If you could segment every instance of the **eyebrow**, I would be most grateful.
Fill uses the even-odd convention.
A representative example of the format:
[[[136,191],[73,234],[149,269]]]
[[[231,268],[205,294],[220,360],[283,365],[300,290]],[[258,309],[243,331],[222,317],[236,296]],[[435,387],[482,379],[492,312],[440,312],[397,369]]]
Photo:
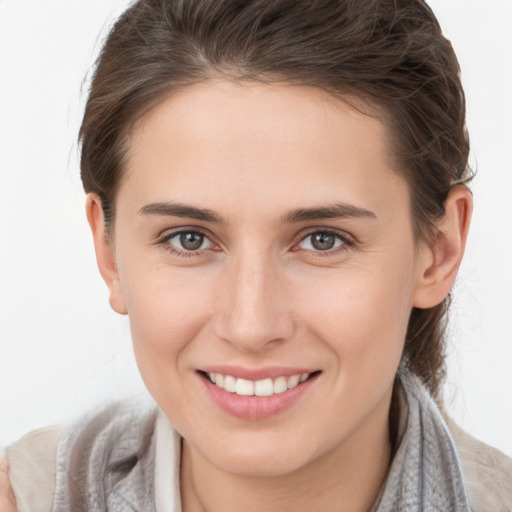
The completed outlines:
[[[227,221],[223,217],[209,209],[204,209],[177,203],[158,202],[154,203],[150,203],[139,210],[139,214],[146,215],[152,215],[169,216],[193,219],[208,222],[220,224],[227,224]]]
[[[353,205],[345,204],[336,204],[331,206],[314,208],[300,209],[294,210],[285,215],[282,219],[282,222],[288,224],[313,220],[326,219],[360,218],[376,218],[376,214],[371,211]]]
[[[292,210],[282,217],[281,222],[286,224],[290,224],[312,220],[329,219],[356,218],[376,218],[376,214],[370,211],[353,205],[345,204],[336,204],[331,206],[307,208]],[[200,208],[179,203],[155,202],[144,206],[139,210],[139,214],[144,215],[150,215],[169,216],[193,219],[218,224],[227,224],[226,219],[212,210]]]

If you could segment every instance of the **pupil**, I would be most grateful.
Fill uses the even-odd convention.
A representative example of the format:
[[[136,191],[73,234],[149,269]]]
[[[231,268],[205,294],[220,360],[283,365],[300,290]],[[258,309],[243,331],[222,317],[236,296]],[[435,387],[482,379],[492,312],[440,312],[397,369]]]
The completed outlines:
[[[333,248],[335,244],[335,239],[334,235],[326,233],[317,233],[312,236],[312,244],[316,249],[321,250],[328,250]]]
[[[204,236],[198,233],[192,232],[187,233],[180,234],[180,242],[183,248],[187,250],[196,250],[200,248],[203,244]]]

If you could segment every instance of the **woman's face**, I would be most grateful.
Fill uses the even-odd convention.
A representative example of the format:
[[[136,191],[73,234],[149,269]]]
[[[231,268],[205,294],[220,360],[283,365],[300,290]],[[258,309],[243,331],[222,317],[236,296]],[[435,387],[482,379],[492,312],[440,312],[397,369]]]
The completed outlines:
[[[137,126],[130,140],[126,174],[118,192],[114,252],[120,286],[111,285],[115,309],[129,314],[136,357],[146,386],[193,452],[222,470],[248,475],[273,475],[289,473],[332,453],[356,454],[372,436],[385,436],[391,392],[402,350],[410,311],[415,302],[422,248],[414,246],[408,188],[395,171],[382,124],[313,87],[232,83],[212,81],[182,89],[163,103]]]

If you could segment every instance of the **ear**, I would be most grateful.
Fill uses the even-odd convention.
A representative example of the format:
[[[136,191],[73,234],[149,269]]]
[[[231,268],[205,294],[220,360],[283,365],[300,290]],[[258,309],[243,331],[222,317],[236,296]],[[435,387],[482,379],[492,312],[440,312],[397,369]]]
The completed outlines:
[[[413,306],[424,309],[434,307],[444,300],[453,286],[464,252],[471,218],[473,202],[471,193],[468,188],[463,185],[457,185],[452,188],[445,202],[443,215],[436,224],[437,229],[432,245],[423,244],[420,250],[420,266],[417,284],[413,298]]]
[[[88,221],[93,235],[97,264],[100,272],[109,290],[110,294],[109,302],[113,310],[120,314],[127,314],[126,306],[118,273],[113,245],[109,238],[105,229],[104,214],[100,199],[96,194],[88,193],[86,200],[86,212]]]

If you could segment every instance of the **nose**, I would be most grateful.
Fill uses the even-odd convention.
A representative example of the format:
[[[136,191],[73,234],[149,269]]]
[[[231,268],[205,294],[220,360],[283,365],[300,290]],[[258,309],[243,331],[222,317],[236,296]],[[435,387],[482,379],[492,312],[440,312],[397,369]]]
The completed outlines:
[[[226,265],[223,273],[219,300],[217,306],[217,310],[215,326],[217,335],[242,351],[255,353],[262,352],[292,337],[294,326],[291,309],[291,303],[287,296],[285,279],[278,263],[273,261],[271,257],[267,257],[254,251],[251,255],[247,254],[232,259],[231,263]]]

